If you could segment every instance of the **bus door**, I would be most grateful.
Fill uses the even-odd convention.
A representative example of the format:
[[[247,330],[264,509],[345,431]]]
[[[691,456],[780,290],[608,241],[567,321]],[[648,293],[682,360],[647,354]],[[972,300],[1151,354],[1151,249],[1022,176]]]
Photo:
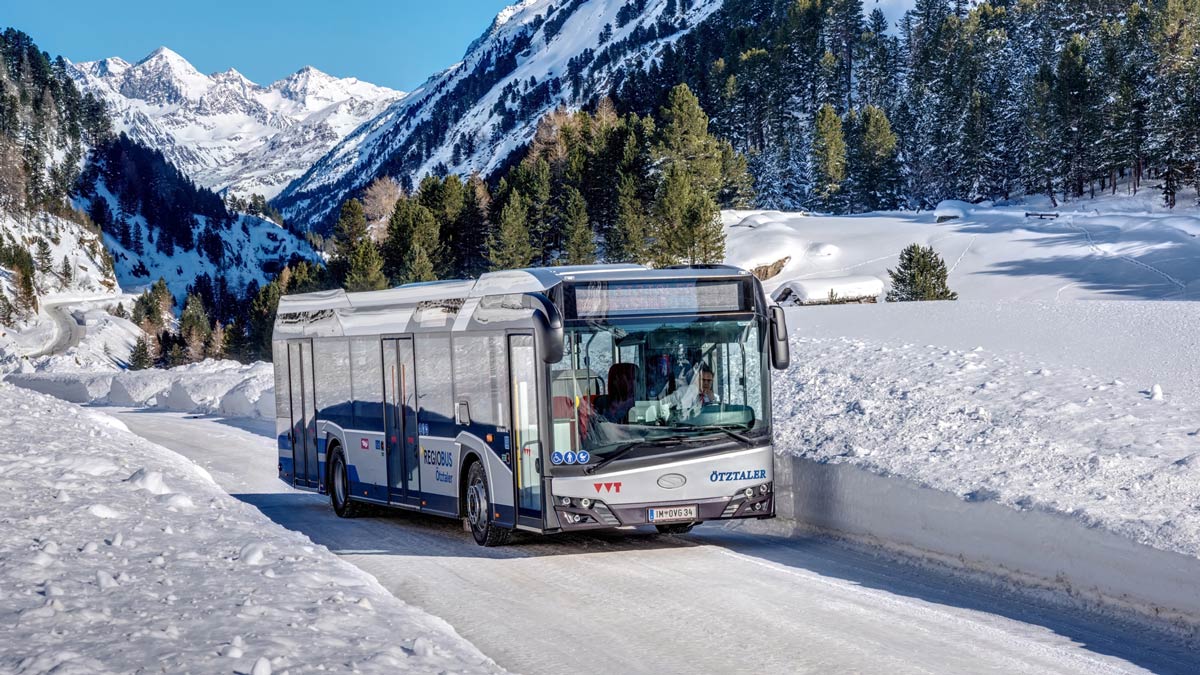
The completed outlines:
[[[517,524],[543,528],[543,511],[541,469],[543,450],[543,440],[539,425],[538,380],[539,365],[536,359],[534,340],[531,335],[510,335],[508,339],[510,392],[511,430],[512,446],[516,459],[514,470],[515,489],[517,496]]]
[[[412,338],[383,339],[384,391],[389,493],[389,501],[394,504],[420,506],[419,454],[414,367],[414,351]]]
[[[288,357],[291,430],[290,435],[294,467],[294,486],[315,488],[319,486],[318,473],[312,346],[312,340],[288,341]]]

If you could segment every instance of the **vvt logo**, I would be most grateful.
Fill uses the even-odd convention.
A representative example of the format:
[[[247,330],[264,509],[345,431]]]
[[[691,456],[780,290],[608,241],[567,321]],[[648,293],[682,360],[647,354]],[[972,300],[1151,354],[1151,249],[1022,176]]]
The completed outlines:
[[[597,493],[605,492],[612,493],[620,493],[622,485],[622,482],[605,482],[603,483],[594,483],[593,485]]]

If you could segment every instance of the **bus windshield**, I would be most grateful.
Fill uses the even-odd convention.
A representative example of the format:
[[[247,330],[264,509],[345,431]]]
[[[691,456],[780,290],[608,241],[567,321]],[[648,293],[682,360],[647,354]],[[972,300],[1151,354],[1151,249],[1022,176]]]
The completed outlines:
[[[758,319],[749,314],[746,318],[609,319],[590,321],[565,329],[565,357],[552,369],[552,396],[556,452],[586,458],[602,459],[607,455],[628,450],[634,444],[669,446],[691,438],[724,433],[740,439],[767,433],[769,409],[764,399],[766,358]]]

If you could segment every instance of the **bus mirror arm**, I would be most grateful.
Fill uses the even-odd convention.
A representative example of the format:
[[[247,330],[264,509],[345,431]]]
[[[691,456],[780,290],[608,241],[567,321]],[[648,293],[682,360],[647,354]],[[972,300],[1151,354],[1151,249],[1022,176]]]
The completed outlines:
[[[786,370],[790,364],[790,350],[788,340],[788,333],[784,311],[780,306],[773,304],[770,308],[770,355],[773,368],[780,370]]]
[[[536,337],[539,343],[539,351],[545,363],[552,364],[560,362],[564,354],[564,331],[561,313],[551,300],[542,293],[529,293],[535,304],[534,317]]]

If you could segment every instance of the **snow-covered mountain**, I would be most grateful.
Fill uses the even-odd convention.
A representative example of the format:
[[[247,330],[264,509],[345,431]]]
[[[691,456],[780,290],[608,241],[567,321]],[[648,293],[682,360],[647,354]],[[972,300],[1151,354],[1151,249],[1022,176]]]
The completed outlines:
[[[425,84],[349,135],[299,179],[282,191],[276,202],[288,219],[311,225],[321,222],[346,198],[378,176],[384,174],[415,183],[422,175],[439,171],[487,173],[502,165],[512,152],[532,139],[539,118],[558,105],[577,107],[605,93],[630,69],[643,68],[669,45],[717,11],[724,0],[524,0],[501,11],[487,31],[470,45],[462,61],[429,79]]]
[[[159,151],[201,186],[246,196],[254,193],[271,198],[357,127],[403,97],[404,93],[351,78],[338,79],[309,66],[268,86],[257,85],[233,69],[211,75],[202,74],[182,56],[163,46],[134,65],[118,57],[70,65],[70,74],[83,91],[91,92],[108,103],[116,129]]]

